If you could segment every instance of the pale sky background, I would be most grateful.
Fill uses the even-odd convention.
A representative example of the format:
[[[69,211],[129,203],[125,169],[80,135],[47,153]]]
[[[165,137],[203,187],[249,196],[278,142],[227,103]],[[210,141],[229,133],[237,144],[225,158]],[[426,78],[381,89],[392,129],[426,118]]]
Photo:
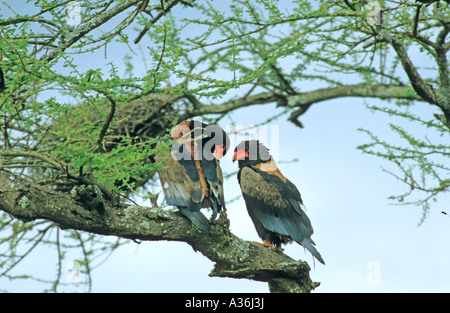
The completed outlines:
[[[414,129],[415,125],[378,113],[370,113],[363,103],[384,105],[380,100],[353,98],[342,98],[313,105],[300,119],[306,128],[300,129],[286,121],[286,114],[268,125],[270,140],[271,130],[279,132],[273,144],[269,141],[266,145],[279,156],[279,168],[299,189],[315,231],[313,238],[327,265],[316,262],[313,267],[311,255],[297,244],[287,245],[285,253],[296,259],[306,260],[312,267],[310,275],[313,280],[322,284],[313,292],[450,292],[450,217],[443,215],[440,211],[450,211],[449,196],[441,196],[433,205],[427,219],[421,226],[417,226],[422,214],[421,207],[395,205],[387,196],[405,192],[405,186],[380,168],[394,169],[391,164],[378,158],[362,154],[356,147],[369,141],[368,136],[356,130],[361,127],[370,130],[382,139],[390,139],[393,133],[389,131],[388,123],[395,122],[416,133],[426,131],[429,138],[436,136],[428,129]],[[184,243],[164,242],[143,242],[139,245],[131,242],[116,251],[103,265],[92,272],[93,292],[268,292],[267,284],[248,280],[208,277],[214,264]],[[246,240],[260,240],[247,213],[243,198],[227,205],[232,233]],[[241,109],[232,113],[230,118],[238,125],[251,126],[281,112],[272,104]],[[41,247],[22,267],[36,272],[56,270],[56,252]],[[12,283],[0,277],[0,290],[28,292],[39,292],[43,287],[26,281]],[[438,110],[419,102],[408,109],[429,121]],[[224,184],[226,199],[234,199],[240,192],[236,177],[231,177]],[[105,62],[102,50],[96,57],[86,58],[79,70],[100,67]],[[234,172],[237,167],[229,153],[221,162],[223,172]],[[110,49],[107,55],[121,65],[127,51]],[[63,290],[83,292],[84,286],[72,286]],[[139,56],[134,58],[137,72],[143,70]],[[66,262],[64,278],[70,275],[70,256]],[[310,90],[318,87],[310,83],[302,86],[302,90]],[[225,119],[220,124],[225,130],[230,122]],[[234,146],[239,142],[233,137]],[[295,158],[299,161],[286,163]],[[74,255],[73,260],[82,256]]]

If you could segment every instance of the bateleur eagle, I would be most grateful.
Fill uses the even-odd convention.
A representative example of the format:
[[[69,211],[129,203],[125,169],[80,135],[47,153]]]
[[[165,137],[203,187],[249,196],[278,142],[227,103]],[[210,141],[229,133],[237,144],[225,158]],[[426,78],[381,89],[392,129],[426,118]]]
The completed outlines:
[[[253,222],[259,237],[265,241],[262,245],[281,250],[281,245],[294,241],[306,248],[316,259],[325,264],[320,254],[316,249],[311,237],[313,230],[311,223],[305,212],[300,193],[294,184],[281,173],[274,161],[267,148],[257,140],[248,140],[240,143],[234,150],[233,161],[238,160],[238,180],[249,215]]]
[[[219,162],[220,158],[226,154],[230,142],[227,134],[218,125],[210,125],[197,121],[192,120],[181,123],[173,128],[170,135],[169,144],[162,141],[157,143],[156,161],[165,168],[158,172],[167,204],[177,206],[181,213],[187,217],[200,229],[206,232],[210,230],[210,224],[225,207],[223,185],[223,177]],[[201,211],[202,208],[212,208],[212,215],[209,221]],[[167,144],[171,145],[171,151],[167,151],[163,146]]]

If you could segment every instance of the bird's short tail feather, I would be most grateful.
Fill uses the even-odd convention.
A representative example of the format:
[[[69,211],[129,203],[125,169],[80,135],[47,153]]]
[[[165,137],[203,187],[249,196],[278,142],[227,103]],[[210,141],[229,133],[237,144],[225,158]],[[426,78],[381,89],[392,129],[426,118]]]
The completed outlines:
[[[314,242],[310,239],[309,238],[305,238],[301,243],[301,245],[307,249],[320,263],[325,264],[324,260],[323,259],[320,254],[314,246]]]
[[[201,230],[205,232],[209,232],[211,226],[208,219],[203,214],[202,212],[198,211],[192,211],[185,207],[179,207],[180,210],[182,214],[186,216],[191,222]]]

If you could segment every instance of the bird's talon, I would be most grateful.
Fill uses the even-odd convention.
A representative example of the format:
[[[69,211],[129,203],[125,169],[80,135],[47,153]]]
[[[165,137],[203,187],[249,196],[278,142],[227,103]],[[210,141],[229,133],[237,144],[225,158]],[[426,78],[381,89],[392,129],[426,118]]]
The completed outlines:
[[[272,248],[274,250],[278,250],[278,248],[271,244],[269,240],[265,240],[263,243],[257,242],[255,241],[254,243],[265,247]]]

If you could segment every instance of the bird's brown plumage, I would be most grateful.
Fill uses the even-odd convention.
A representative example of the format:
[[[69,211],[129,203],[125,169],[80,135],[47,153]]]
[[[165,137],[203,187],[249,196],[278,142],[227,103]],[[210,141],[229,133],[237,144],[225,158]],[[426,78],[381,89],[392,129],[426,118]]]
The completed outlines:
[[[239,169],[238,174],[238,181],[250,216],[260,237],[265,241],[264,245],[274,246],[280,249],[282,244],[294,241],[306,248],[317,259],[322,263],[324,262],[320,254],[316,249],[312,240],[313,229],[310,221],[303,209],[303,204],[300,193],[294,184],[281,173],[265,146],[257,140],[242,141],[235,149],[233,160],[238,160]]]
[[[201,208],[210,208],[214,211],[211,220],[215,219],[218,213],[225,209],[223,185],[223,176],[217,156],[221,156],[226,152],[229,142],[229,138],[221,128],[215,125],[209,125],[195,121],[187,121],[176,126],[171,133],[172,140],[170,143],[171,151],[163,148],[167,143],[161,141],[157,145],[156,161],[165,168],[159,171],[160,180],[167,203],[178,207],[182,213],[186,216],[198,227],[204,231],[208,231],[210,226],[208,219],[200,212]],[[210,137],[212,131],[216,137]],[[213,145],[207,145],[213,139]],[[216,155],[216,150],[220,151]]]

